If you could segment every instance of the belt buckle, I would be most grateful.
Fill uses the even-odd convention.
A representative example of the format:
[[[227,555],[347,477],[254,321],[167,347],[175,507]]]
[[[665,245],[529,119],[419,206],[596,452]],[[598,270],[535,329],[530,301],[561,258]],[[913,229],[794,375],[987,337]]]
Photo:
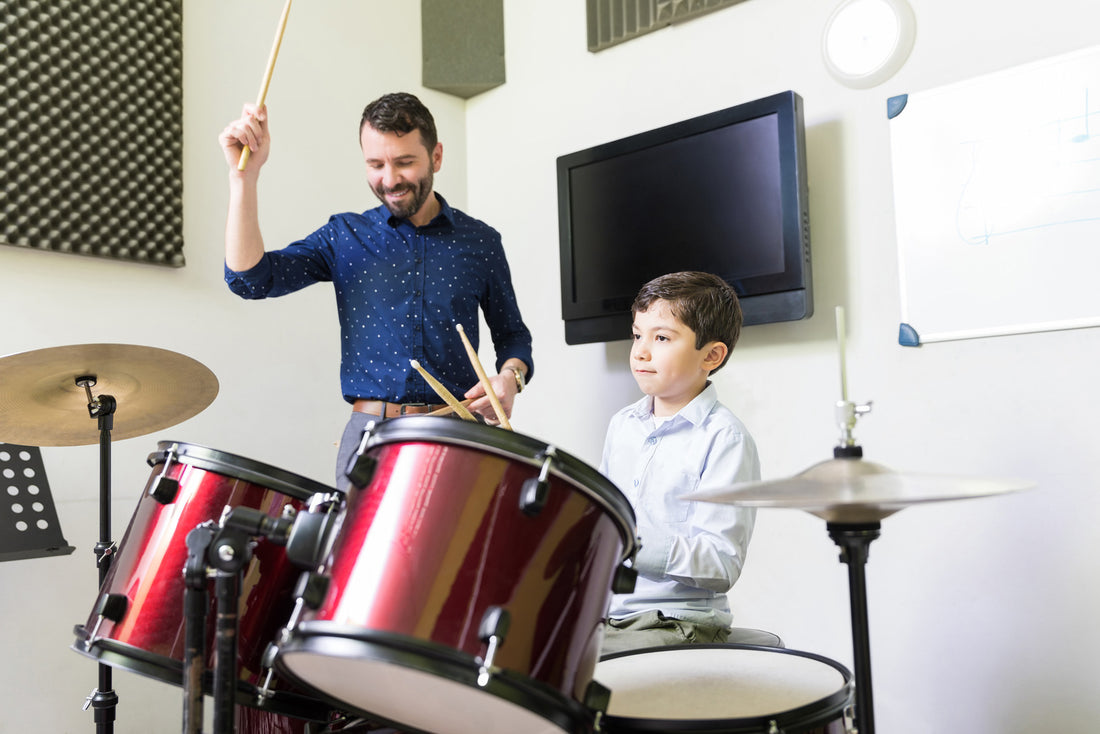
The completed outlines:
[[[410,414],[406,412],[408,408],[421,408],[430,406],[432,404],[426,403],[404,403],[400,405],[400,415],[405,416],[403,415]],[[420,414],[418,412],[411,414]]]

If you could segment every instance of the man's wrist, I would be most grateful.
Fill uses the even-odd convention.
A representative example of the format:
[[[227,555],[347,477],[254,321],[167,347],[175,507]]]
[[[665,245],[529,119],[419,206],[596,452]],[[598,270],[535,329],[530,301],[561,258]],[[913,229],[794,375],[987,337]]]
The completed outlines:
[[[502,371],[511,371],[515,381],[517,394],[521,393],[526,388],[526,381],[525,372],[519,368],[511,364],[503,366]]]

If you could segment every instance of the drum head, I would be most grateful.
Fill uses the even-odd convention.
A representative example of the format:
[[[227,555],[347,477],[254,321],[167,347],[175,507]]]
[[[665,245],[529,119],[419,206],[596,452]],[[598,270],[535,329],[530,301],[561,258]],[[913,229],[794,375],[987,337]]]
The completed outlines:
[[[740,645],[684,645],[641,650],[607,656],[598,663],[593,677],[612,692],[607,712],[608,732],[677,731],[767,732],[773,722],[784,731],[806,731],[802,727],[838,719],[851,699],[851,674],[840,664],[820,656],[785,649]]]
[[[311,636],[309,624],[304,634],[294,634],[280,650],[276,666],[296,682],[315,688],[317,692],[338,707],[356,711],[370,718],[426,731],[456,734],[557,734],[591,729],[591,714],[578,703],[564,698],[557,692],[513,671],[497,670],[486,679],[479,681],[479,665],[475,660],[445,647],[391,634],[351,632],[345,637],[332,633],[332,626],[313,624],[313,629],[330,633]]]

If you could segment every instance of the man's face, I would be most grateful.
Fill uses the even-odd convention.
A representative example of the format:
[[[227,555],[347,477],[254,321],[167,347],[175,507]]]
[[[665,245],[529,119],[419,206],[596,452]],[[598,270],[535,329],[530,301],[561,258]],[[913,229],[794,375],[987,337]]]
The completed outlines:
[[[433,193],[434,174],[441,166],[442,145],[438,142],[430,155],[424,145],[419,130],[400,136],[392,132],[382,133],[365,124],[359,137],[368,174],[368,182],[373,192],[394,216],[414,220],[414,224],[421,225],[428,222],[417,221],[416,215],[422,211]]]

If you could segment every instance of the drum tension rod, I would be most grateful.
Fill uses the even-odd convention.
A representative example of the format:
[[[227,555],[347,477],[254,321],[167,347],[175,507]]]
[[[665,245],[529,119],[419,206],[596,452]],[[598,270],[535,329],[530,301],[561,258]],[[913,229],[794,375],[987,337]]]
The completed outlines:
[[[477,682],[479,687],[483,687],[487,685],[491,674],[500,670],[492,665],[497,649],[506,637],[510,626],[510,613],[502,607],[492,604],[483,615],[479,629],[479,639],[487,644],[487,651],[479,671]]]
[[[367,456],[365,453],[376,426],[376,422],[370,422],[364,429],[358,448],[345,469],[345,475],[349,480],[352,486],[358,489],[364,488],[371,483],[377,464],[377,459],[372,456]]]
[[[165,505],[173,503],[178,495],[180,488],[179,481],[168,476],[168,472],[178,460],[176,450],[178,446],[174,444],[171,448],[164,452],[163,465],[160,473],[152,484],[148,494],[160,504]],[[152,465],[152,456],[149,461]]]
[[[552,463],[556,457],[556,447],[548,446],[542,454],[542,464],[537,478],[532,477],[525,480],[522,485],[520,499],[520,510],[529,517],[535,517],[539,515],[547,502],[549,485],[548,478]]]

